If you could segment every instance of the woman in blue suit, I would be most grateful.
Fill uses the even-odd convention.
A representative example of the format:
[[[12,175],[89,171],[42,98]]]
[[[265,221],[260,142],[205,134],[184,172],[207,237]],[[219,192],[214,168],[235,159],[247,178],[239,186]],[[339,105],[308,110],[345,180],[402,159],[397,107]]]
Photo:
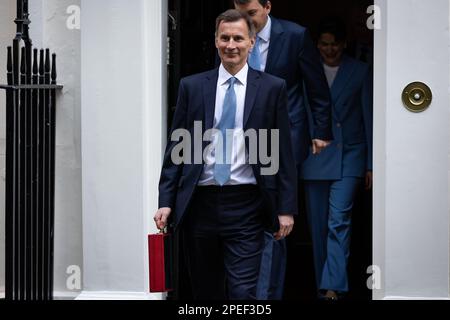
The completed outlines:
[[[349,257],[351,216],[355,195],[363,180],[368,190],[372,186],[372,110],[373,104],[372,75],[369,66],[344,54],[346,43],[345,25],[337,19],[329,19],[320,25],[318,46],[332,96],[333,130],[334,140],[332,144],[317,155],[310,153],[302,168],[302,176],[304,180],[308,223],[311,231],[317,287],[321,298],[333,300],[338,299],[348,292],[347,266]]]

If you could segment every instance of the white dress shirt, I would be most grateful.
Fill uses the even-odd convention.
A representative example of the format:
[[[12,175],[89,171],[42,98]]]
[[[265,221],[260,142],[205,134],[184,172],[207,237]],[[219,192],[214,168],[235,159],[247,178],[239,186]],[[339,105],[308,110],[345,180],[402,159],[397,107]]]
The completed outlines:
[[[231,156],[231,175],[230,180],[224,185],[257,184],[251,167],[248,163],[248,153],[245,147],[245,141],[243,138],[243,125],[244,111],[247,83],[248,66],[247,64],[233,77],[237,78],[234,88],[236,95],[236,106],[235,129],[233,136],[233,140]],[[216,98],[213,128],[216,128],[218,123],[221,119],[225,95],[229,85],[228,80],[233,76],[220,64],[217,85]],[[213,148],[211,152],[207,154],[205,163],[198,185],[202,186],[213,185],[217,185],[214,176],[215,153]],[[213,144],[216,145],[217,133],[212,138]]]
[[[324,70],[327,80],[329,88],[331,88],[338,72],[339,68],[339,66],[332,67],[325,64],[323,64],[324,68]]]
[[[268,53],[270,41],[271,31],[271,20],[270,16],[269,16],[266,24],[262,30],[257,34],[257,37],[259,37],[259,52],[260,50],[261,71],[265,71],[267,62]]]

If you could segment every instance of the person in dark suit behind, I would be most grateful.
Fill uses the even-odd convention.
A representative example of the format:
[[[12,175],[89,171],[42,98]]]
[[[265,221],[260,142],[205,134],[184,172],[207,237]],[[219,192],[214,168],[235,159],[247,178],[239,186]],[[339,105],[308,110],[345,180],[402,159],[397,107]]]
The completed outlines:
[[[373,106],[372,75],[369,65],[354,59],[344,54],[346,34],[345,24],[337,18],[328,18],[320,25],[318,47],[321,54],[326,75],[331,91],[333,107],[333,143],[319,155],[310,155],[303,164],[301,175],[304,180],[307,214],[311,232],[313,247],[316,281],[319,292],[319,297],[329,299],[338,299],[348,292],[347,266],[349,254],[351,218],[352,209],[356,191],[365,178],[366,189],[370,189],[372,184],[372,110]]]
[[[265,0],[234,0],[235,8],[250,15],[255,26],[257,34],[255,46],[249,58],[249,64],[254,68],[284,79],[287,83],[288,99],[288,107],[293,149],[297,166],[300,170],[303,160],[307,157],[311,143],[314,155],[319,153],[332,141],[330,96],[317,48],[314,45],[306,28],[289,21],[278,19],[269,15],[272,7],[271,1]],[[286,242],[282,239],[276,242],[271,234],[266,234],[266,243],[258,288],[258,299],[281,299],[283,295],[286,264]],[[308,99],[313,121],[312,136],[309,131],[306,99]]]
[[[256,299],[256,288],[264,240],[264,228],[276,228],[276,238],[286,237],[292,230],[294,222],[293,215],[297,214],[297,173],[292,152],[287,105],[286,85],[284,80],[249,68],[247,64],[248,53],[254,44],[254,29],[249,17],[235,10],[228,10],[217,17],[215,42],[221,61],[220,68],[181,79],[177,105],[172,126],[172,135],[185,131],[191,137],[199,136],[197,130],[201,129],[200,142],[196,141],[183,150],[183,162],[174,161],[174,152],[181,146],[175,141],[169,141],[166,149],[159,186],[159,208],[154,217],[157,228],[164,228],[171,215],[175,229],[182,228],[182,240],[186,248],[186,262],[195,299]],[[235,138],[241,131],[255,131],[256,140]],[[274,161],[270,163],[259,156],[262,150],[255,151],[262,145]],[[245,150],[245,161],[237,161],[239,151]],[[188,158],[188,154],[201,156],[199,163]],[[268,140],[258,133],[263,131],[267,132]],[[270,140],[272,133],[280,139]],[[212,142],[208,147],[204,140]]]

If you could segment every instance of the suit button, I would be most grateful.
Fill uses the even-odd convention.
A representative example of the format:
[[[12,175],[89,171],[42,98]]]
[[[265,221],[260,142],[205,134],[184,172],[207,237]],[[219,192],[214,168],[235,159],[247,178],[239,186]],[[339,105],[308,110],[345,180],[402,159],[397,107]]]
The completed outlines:
[[[339,150],[342,146],[342,144],[340,143],[339,144],[338,142],[337,147]]]
[[[342,126],[340,125],[342,124],[338,123],[335,125],[339,128]]]

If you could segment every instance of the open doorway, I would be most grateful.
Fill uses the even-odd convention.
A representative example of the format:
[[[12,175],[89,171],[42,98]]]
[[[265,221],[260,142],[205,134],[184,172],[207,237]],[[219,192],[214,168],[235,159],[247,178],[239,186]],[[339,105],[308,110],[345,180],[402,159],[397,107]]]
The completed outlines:
[[[215,54],[214,37],[215,19],[218,14],[232,7],[233,0],[169,0],[169,35],[170,39],[169,84],[168,92],[169,98],[169,122],[175,107],[179,80],[185,76],[211,69],[215,66]],[[373,0],[342,0],[338,2],[331,0],[301,1],[275,0],[272,4],[272,15],[278,18],[290,20],[306,27],[311,31],[313,39],[317,39],[317,28],[321,20],[328,16],[337,16],[346,22],[348,33],[348,43],[347,54],[373,65],[373,31],[368,28],[366,23],[370,16],[367,12],[367,8],[373,4]],[[371,300],[371,292],[366,285],[367,274],[366,270],[372,263],[372,195],[361,188],[354,207],[352,218],[352,235],[349,266],[349,300]],[[296,220],[294,231],[288,239],[288,260],[284,298],[288,300],[308,300],[315,299],[316,295],[311,241],[307,226],[305,213],[302,187],[299,191],[300,207],[300,214]],[[188,283],[183,283],[178,297],[189,297]]]

